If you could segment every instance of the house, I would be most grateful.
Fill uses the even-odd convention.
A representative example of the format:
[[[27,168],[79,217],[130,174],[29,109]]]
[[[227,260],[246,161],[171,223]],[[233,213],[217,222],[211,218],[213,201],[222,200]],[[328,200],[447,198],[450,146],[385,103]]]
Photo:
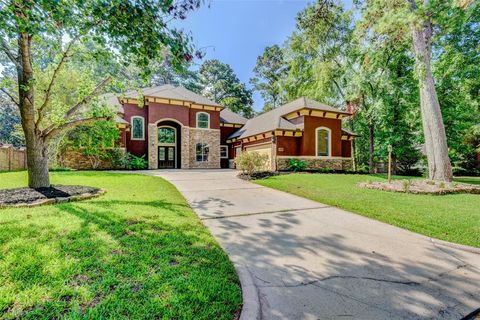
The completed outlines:
[[[142,94],[134,90],[126,92],[120,96],[109,94],[103,97],[104,101],[117,107],[119,117],[117,121],[121,130],[120,144],[129,152],[138,156],[145,156],[148,161],[149,169],[178,168],[221,168],[233,167],[235,157],[243,152],[258,152],[268,155],[267,170],[287,170],[289,159],[295,158],[305,160],[309,169],[328,168],[339,170],[351,169],[352,163],[352,141],[357,135],[342,129],[342,119],[351,114],[306,98],[300,98],[268,112],[251,119],[247,119],[200,95],[181,87],[163,85],[140,90]]]

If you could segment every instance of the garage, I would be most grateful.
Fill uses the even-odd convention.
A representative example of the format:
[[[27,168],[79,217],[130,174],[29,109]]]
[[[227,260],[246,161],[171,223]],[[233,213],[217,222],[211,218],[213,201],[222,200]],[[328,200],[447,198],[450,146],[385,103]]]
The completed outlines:
[[[264,168],[262,168],[266,171],[272,170],[272,144],[270,143],[265,143],[267,144],[262,144],[250,146],[246,146],[245,149],[246,152],[257,152],[260,154],[264,154],[268,156],[268,160]]]

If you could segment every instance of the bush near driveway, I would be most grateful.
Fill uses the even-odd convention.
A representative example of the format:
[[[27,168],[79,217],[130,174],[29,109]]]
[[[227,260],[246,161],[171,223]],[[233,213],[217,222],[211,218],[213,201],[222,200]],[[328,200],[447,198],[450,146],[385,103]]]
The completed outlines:
[[[31,208],[18,208],[0,209],[0,318],[7,319],[21,318],[42,319],[66,318],[113,319],[232,319],[241,304],[241,293],[237,277],[231,262],[178,192],[171,184],[159,178],[146,176],[97,172],[52,172],[52,183],[86,185],[103,188],[107,191],[105,195],[95,199],[79,202]],[[0,188],[9,188],[25,186],[27,177],[25,172],[0,173]]]
[[[480,195],[472,194],[426,195],[395,193],[377,190],[360,188],[357,183],[369,181],[385,181],[386,177],[374,175],[324,174],[290,174],[274,176],[263,180],[254,180],[259,184],[294,194],[326,204],[341,208],[406,229],[432,237],[462,244],[480,247]],[[469,178],[461,177],[458,182],[480,183],[480,178]],[[396,177],[400,179],[405,179],[405,177]]]

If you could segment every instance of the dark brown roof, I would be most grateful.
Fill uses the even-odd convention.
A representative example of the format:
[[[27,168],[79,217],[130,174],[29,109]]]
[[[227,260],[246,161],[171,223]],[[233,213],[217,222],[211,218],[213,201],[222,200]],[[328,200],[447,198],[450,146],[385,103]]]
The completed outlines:
[[[281,130],[299,130],[303,129],[302,127],[294,124],[282,117],[292,112],[305,108],[336,113],[349,114],[338,109],[321,103],[304,97],[300,98],[295,100],[270,111],[248,120],[244,127],[233,133],[229,138],[243,138],[262,133],[278,129]]]
[[[194,103],[204,105],[215,106],[222,107],[219,104],[200,95],[185,88],[180,86],[176,87],[172,85],[167,84],[153,87],[143,88],[138,90],[129,90],[122,95],[127,98],[131,98],[135,99],[139,97],[139,93],[145,96],[186,101]]]
[[[242,124],[244,124],[249,120],[238,114],[233,112],[227,108],[224,108],[220,113],[220,121],[223,123]]]

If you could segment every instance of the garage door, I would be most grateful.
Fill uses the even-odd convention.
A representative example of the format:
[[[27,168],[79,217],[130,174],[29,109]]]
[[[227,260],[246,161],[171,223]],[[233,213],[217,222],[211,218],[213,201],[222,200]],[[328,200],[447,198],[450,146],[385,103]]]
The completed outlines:
[[[257,152],[261,154],[264,154],[268,156],[268,160],[264,168],[263,169],[267,171],[272,169],[271,164],[272,166],[272,146],[269,142],[268,144],[257,145],[248,147],[248,145],[245,150],[247,152]]]

